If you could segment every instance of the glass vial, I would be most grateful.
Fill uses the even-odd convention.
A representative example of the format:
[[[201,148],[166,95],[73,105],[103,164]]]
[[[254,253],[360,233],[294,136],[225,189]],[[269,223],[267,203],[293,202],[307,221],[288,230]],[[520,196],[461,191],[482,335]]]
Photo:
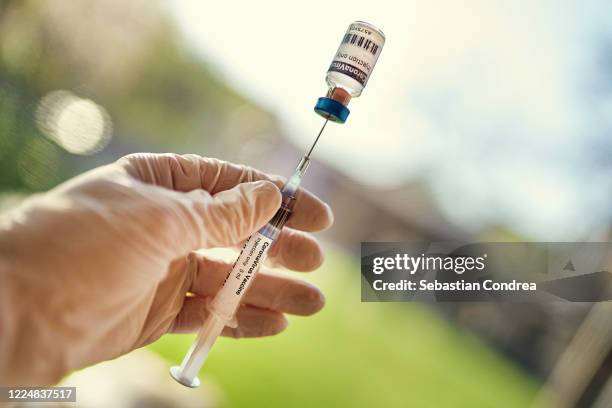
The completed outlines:
[[[385,36],[381,30],[366,22],[357,21],[350,24],[333,59],[326,76],[326,81],[330,89],[327,96],[338,98],[346,92],[348,99],[359,96],[366,85],[385,43]]]

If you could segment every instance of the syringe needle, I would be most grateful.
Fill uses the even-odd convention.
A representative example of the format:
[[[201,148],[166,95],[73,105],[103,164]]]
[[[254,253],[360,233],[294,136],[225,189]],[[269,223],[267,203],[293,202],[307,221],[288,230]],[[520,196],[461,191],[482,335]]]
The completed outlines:
[[[317,143],[329,120],[329,118],[327,118],[324,123],[317,136],[311,147],[305,157],[307,159],[309,159],[312,152]]]

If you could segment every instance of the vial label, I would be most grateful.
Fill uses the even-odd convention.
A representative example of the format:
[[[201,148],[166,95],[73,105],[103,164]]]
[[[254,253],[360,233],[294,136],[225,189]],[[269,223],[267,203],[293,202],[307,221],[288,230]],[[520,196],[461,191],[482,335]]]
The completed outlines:
[[[363,86],[365,86],[379,56],[385,41],[384,36],[380,32],[369,25],[357,22],[351,24],[345,34],[328,71],[341,73],[357,81]]]

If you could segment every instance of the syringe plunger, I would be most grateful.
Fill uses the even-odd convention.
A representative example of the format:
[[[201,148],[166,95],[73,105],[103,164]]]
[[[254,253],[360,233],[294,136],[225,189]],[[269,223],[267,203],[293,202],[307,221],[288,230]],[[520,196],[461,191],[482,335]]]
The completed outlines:
[[[171,375],[175,380],[184,385],[193,388],[200,386],[200,381],[197,375],[205,361],[217,338],[221,333],[227,322],[213,313],[210,313],[199,332],[197,339],[192,344],[189,350],[183,360],[181,366],[173,366],[170,370]]]

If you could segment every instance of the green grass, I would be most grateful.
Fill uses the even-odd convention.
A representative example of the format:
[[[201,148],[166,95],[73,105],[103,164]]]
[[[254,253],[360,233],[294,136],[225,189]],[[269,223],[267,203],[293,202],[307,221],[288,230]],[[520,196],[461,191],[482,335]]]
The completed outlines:
[[[454,328],[424,305],[415,303],[360,303],[360,269],[352,259],[336,254],[320,271],[307,277],[322,287],[327,297],[327,307],[317,315],[309,318],[292,317],[287,332],[273,338],[240,340],[219,339],[201,375],[222,390],[228,405],[234,407],[313,407],[317,406],[368,407],[412,406],[419,407],[520,407],[529,405],[540,385],[470,334]],[[179,362],[194,336],[164,336],[150,347],[172,362]]]

